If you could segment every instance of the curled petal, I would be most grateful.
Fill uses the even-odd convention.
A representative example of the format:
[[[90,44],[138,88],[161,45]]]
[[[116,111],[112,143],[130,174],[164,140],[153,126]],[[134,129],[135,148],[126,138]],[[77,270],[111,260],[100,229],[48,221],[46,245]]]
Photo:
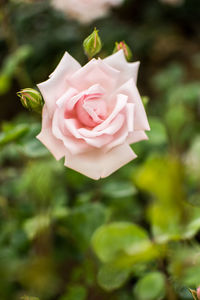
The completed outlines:
[[[133,80],[131,79],[128,81],[118,89],[116,93],[121,93],[128,96],[128,102],[136,104],[135,105],[134,124],[134,130],[150,130],[150,127],[147,118],[146,114],[140,95],[136,86]]]
[[[85,128],[82,128],[78,129],[79,132],[82,136],[90,138],[94,138],[98,136],[105,135],[103,134],[111,135],[115,134],[122,126],[124,122],[124,115],[120,113],[113,119],[107,127],[102,130],[96,131],[98,130],[92,129],[94,130],[89,130]]]
[[[112,149],[117,146],[121,145],[126,142],[127,136],[128,138],[128,133],[127,126],[125,123],[124,125],[113,137],[113,141],[107,145],[106,146],[104,150],[106,152]]]
[[[66,104],[66,109],[71,111],[72,110],[73,110],[76,104],[83,96],[87,95],[94,95],[98,96],[104,94],[105,92],[105,90],[98,84],[96,84],[90,87],[90,88],[79,93],[78,92],[76,89],[72,88],[69,90],[73,90],[76,91],[76,94],[72,95],[71,99],[67,99]],[[61,101],[60,99],[59,101]]]
[[[68,133],[68,136],[65,131],[65,135],[60,128],[59,119],[59,111],[56,111],[54,115],[53,121],[52,124],[52,130],[54,137],[58,139],[58,141],[62,141],[62,142],[64,145],[66,150],[69,150],[73,155],[81,153],[90,150],[90,146],[86,144],[84,140],[79,139],[75,138],[72,134]]]
[[[93,147],[99,148],[110,142],[113,138],[114,137],[104,134],[103,135],[93,138],[88,138],[81,135],[78,129],[78,124],[76,120],[72,119],[69,119],[65,120],[65,125],[71,134],[77,139],[81,139],[85,141],[85,143]],[[78,142],[77,144],[77,148],[79,146]]]
[[[122,94],[118,94],[117,97],[116,104],[112,112],[111,113],[105,121],[104,121],[99,125],[95,127],[95,131],[101,131],[105,129],[115,117],[119,114],[122,109],[126,106],[128,98],[127,96]]]

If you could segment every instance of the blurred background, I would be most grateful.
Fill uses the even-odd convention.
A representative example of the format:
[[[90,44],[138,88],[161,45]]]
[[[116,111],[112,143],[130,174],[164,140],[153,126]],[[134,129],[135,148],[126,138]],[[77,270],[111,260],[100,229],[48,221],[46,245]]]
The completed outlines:
[[[62,9],[47,1],[0,0],[0,194],[0,300],[7,300],[129,300],[194,299],[188,288],[195,290],[200,284],[200,82],[200,0],[132,0],[122,1],[120,5],[106,8],[106,15],[84,22],[70,8]],[[57,162],[35,137],[40,130],[41,116],[27,111],[22,107],[16,94],[21,88],[34,87],[38,83],[45,80],[57,65],[66,50],[81,63],[85,64],[87,59],[83,52],[82,41],[93,31],[94,27],[98,28],[103,44],[103,49],[99,56],[104,57],[111,54],[116,42],[125,41],[132,49],[133,61],[139,60],[141,64],[138,81],[139,89],[144,101],[150,124],[149,141],[143,141],[133,146],[138,158],[122,168],[108,178],[95,182],[69,169],[63,167],[63,162]]]

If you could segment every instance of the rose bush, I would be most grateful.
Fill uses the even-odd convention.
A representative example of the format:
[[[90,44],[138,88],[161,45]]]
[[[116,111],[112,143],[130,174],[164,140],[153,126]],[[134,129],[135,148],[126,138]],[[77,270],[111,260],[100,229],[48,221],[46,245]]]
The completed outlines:
[[[90,22],[107,14],[109,10],[109,7],[119,5],[124,0],[52,0],[52,3],[54,7],[65,12],[71,18],[79,20],[81,22],[86,23]]]
[[[144,108],[136,84],[139,62],[127,63],[122,49],[116,53],[104,59],[93,59],[83,67],[72,57],[66,52],[59,64],[48,80],[38,85],[45,101],[42,118],[42,129],[37,138],[47,147],[57,160],[65,156],[65,166],[73,169],[94,179],[107,176],[136,157],[129,144],[148,139],[144,131],[150,129]]]

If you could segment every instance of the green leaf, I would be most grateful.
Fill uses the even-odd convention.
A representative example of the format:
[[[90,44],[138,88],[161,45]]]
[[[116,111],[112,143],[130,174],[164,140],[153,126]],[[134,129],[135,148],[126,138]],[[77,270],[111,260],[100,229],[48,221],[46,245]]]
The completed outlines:
[[[97,203],[86,203],[82,205],[77,207],[76,206],[73,210],[72,208],[67,220],[67,225],[71,233],[76,240],[79,247],[83,249],[87,248],[89,246],[90,240],[94,231],[106,221],[107,216],[107,212],[103,204]]]
[[[157,118],[153,117],[155,118],[150,118],[149,121],[150,126],[151,130],[152,131],[148,132],[149,142],[150,144],[158,146],[161,145],[166,144],[168,140],[167,134],[164,124],[163,126],[163,122]]]
[[[199,244],[193,243],[190,244],[192,245],[182,244],[177,244],[172,247],[168,253],[169,259],[169,263],[168,270],[170,275],[177,283],[187,287],[197,288],[199,286],[200,282],[200,255],[199,257],[200,249]]]
[[[165,279],[163,274],[159,272],[153,272],[146,275],[141,279],[138,281],[133,290],[134,294],[138,300],[157,300],[162,299],[165,295]]]
[[[169,65],[167,69],[166,68],[163,72],[159,72],[156,76],[153,77],[153,82],[157,89],[165,91],[165,90],[169,90],[171,88],[175,89],[174,88],[175,85],[181,82],[184,74],[184,71],[182,66],[176,63],[172,63],[174,64]]]
[[[111,182],[106,182],[103,186],[102,191],[103,195],[104,195],[110,198],[123,198],[127,197],[132,196],[135,194],[136,194],[136,189],[132,183],[127,181],[109,181]]]
[[[44,157],[48,155],[49,155],[49,151],[47,149],[36,137],[32,137],[32,139],[27,140],[27,142],[22,143],[21,142],[19,146],[18,144],[18,149],[21,151],[19,152],[30,158],[35,158]]]
[[[116,223],[112,223],[108,225],[105,225],[99,228],[94,234],[92,240],[92,245],[94,250],[96,254],[102,262],[109,262],[120,256],[125,257],[125,261],[128,256],[139,255],[143,255],[141,254],[147,250],[151,245],[151,243],[145,230],[138,226],[134,224],[126,222],[120,222]]]
[[[129,276],[130,272],[130,271],[126,269],[122,269],[118,268],[113,264],[107,264],[103,266],[102,266],[98,274],[98,282],[99,284],[104,290],[109,291],[117,289],[121,287],[127,280]]]
[[[20,152],[24,155],[28,157],[33,158],[43,157],[49,155],[49,151],[47,149],[36,137],[40,131],[41,129],[41,124],[39,123],[34,122],[34,123],[29,124],[29,131],[21,140],[20,138],[20,143],[18,144],[18,148]]]
[[[25,60],[31,55],[33,50],[31,46],[29,45],[24,45],[20,47],[19,47],[16,52],[9,56],[7,58],[4,62],[4,64],[1,70],[1,74],[11,77],[14,73],[19,64]]]
[[[61,298],[60,296],[59,300],[86,300],[87,298],[87,290],[84,286],[80,285],[73,285],[69,287],[66,294],[64,294]]]
[[[25,221],[24,225],[24,229],[27,234],[29,238],[29,239],[33,239],[42,232],[47,229],[50,225],[50,216],[47,214],[39,215],[38,215]]]
[[[171,91],[169,95],[169,103],[172,104],[186,104],[189,106],[193,106],[199,103],[199,97],[200,89],[199,82],[194,82],[186,84],[185,83],[180,85],[173,89]]]
[[[9,124],[9,126],[4,125],[3,130],[4,131],[0,133],[0,146],[2,146],[8,143],[15,141],[25,135],[29,130],[29,129],[28,125],[24,124]]]
[[[198,207],[199,208],[189,207],[188,205],[188,210],[190,213],[190,219],[186,225],[183,231],[183,237],[189,239],[187,238],[191,238],[197,234],[200,228],[200,208]]]

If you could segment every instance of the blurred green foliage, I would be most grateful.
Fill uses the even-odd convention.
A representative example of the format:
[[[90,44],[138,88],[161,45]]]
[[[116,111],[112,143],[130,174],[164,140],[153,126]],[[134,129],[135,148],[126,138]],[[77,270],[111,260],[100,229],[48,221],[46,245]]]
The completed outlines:
[[[162,300],[188,300],[193,298],[188,288],[195,289],[200,285],[200,85],[200,50],[199,46],[200,26],[200,0],[186,0],[182,6],[171,6],[162,4],[158,0],[126,1],[123,6],[113,10],[111,16],[84,26],[70,20],[63,13],[53,10],[47,1],[27,1],[7,0],[0,3],[0,94],[1,99],[0,168],[0,299],[5,300],[104,300]],[[46,78],[52,72],[65,50],[69,52],[83,64],[87,61],[81,46],[84,39],[96,26],[99,30],[103,42],[102,57],[111,54],[116,41],[125,40],[133,51],[133,60],[141,59],[141,69],[138,83],[149,118],[151,130],[148,134],[150,140],[133,145],[134,151],[138,154],[138,158],[109,177],[96,182],[62,166],[64,161],[56,162],[49,153],[35,137],[40,131],[40,117],[23,110],[15,93],[21,88],[30,87]]]

